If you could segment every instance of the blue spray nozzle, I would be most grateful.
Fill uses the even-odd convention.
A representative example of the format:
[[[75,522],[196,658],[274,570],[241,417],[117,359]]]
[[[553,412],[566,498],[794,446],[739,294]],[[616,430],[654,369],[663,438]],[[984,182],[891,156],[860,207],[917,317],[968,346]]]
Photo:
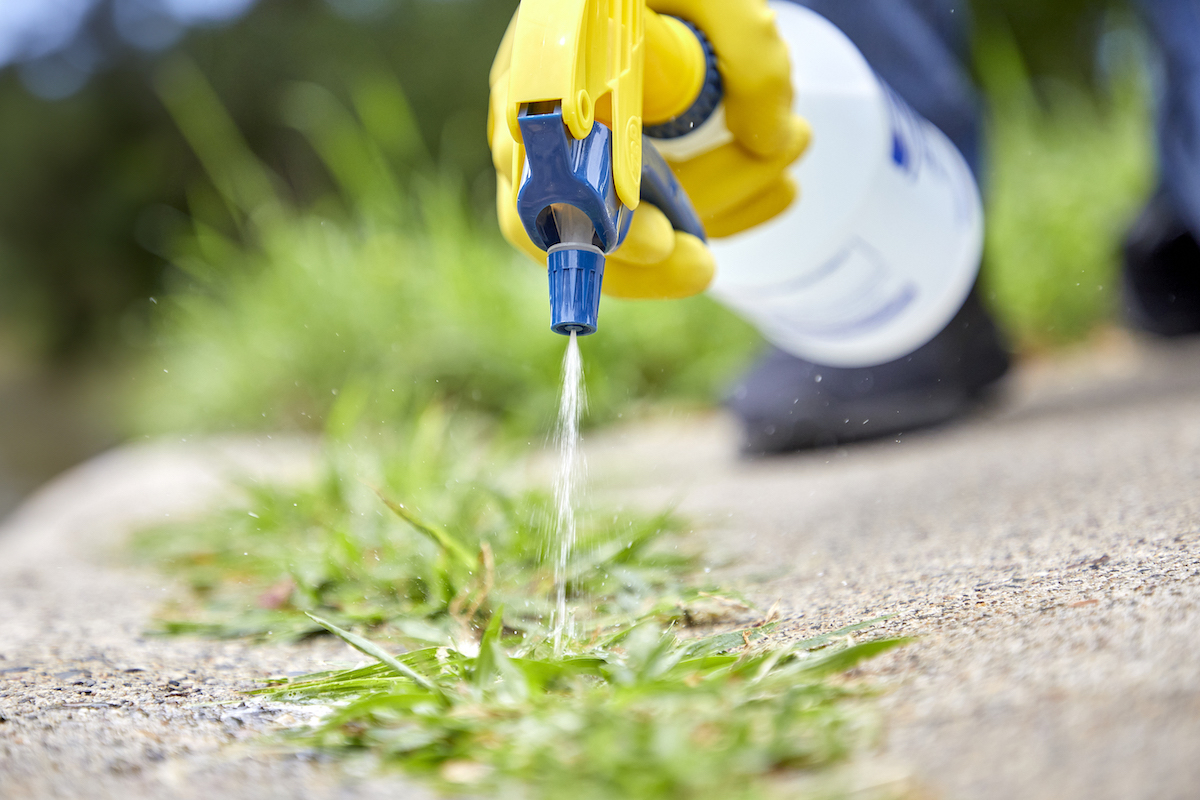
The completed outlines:
[[[597,248],[579,248],[557,247],[550,250],[548,261],[549,289],[552,321],[551,328],[555,333],[566,335],[573,333],[582,336],[596,333],[605,259],[604,254]]]
[[[547,113],[533,113],[525,107],[518,116],[525,147],[525,166],[517,201],[517,211],[531,240],[548,254],[552,331],[562,334],[588,335],[596,331],[606,253],[616,250],[627,235],[633,212],[618,199],[613,173],[612,131],[597,122],[588,136],[578,141],[569,135],[559,107]],[[643,146],[641,197],[661,209],[675,228],[704,239],[704,228],[681,185],[654,146],[645,140]]]
[[[525,151],[525,167],[517,200],[518,213],[533,242],[544,251],[565,242],[552,209],[566,205],[577,209],[591,221],[593,230],[585,243],[597,246],[604,254],[614,251],[624,238],[631,220],[631,212],[621,203],[615,188],[612,153],[612,133],[605,125],[595,124],[587,138],[577,140],[571,137],[563,121],[561,108],[550,112],[535,114],[524,108],[519,116]]]
[[[560,107],[548,113],[535,114],[524,108],[519,118],[526,152],[525,168],[517,202],[518,214],[535,245],[549,252],[548,269],[553,332],[564,334],[590,335],[596,331],[606,252],[614,251],[625,238],[632,213],[622,204],[616,192],[612,162],[612,132],[598,123],[584,140],[574,140],[564,124]]]

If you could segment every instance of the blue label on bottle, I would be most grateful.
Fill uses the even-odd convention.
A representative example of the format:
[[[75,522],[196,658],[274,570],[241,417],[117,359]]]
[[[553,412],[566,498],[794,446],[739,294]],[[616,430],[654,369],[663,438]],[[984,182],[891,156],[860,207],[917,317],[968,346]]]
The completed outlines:
[[[886,98],[892,133],[891,159],[897,168],[911,178],[916,179],[929,156],[927,144],[924,140],[923,121],[886,83],[880,80]]]
[[[910,163],[909,151],[898,130],[893,130],[892,160],[897,166],[906,171],[909,169]]]

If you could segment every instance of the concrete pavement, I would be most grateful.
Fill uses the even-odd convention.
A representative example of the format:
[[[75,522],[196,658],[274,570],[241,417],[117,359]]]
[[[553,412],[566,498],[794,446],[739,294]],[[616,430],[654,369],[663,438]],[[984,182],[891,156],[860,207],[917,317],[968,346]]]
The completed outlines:
[[[882,629],[920,641],[867,667],[863,673],[885,686],[886,751],[936,798],[1192,798],[1200,794],[1200,530],[1200,346],[1145,346],[1118,336],[1101,348],[1024,366],[1009,387],[1007,399],[964,424],[862,446],[749,462],[729,458],[730,422],[718,419],[618,432],[591,443],[589,468],[601,492],[652,506],[671,501],[702,524],[717,575],[738,579],[764,606],[780,601],[787,632],[798,637],[883,615],[895,615]]]

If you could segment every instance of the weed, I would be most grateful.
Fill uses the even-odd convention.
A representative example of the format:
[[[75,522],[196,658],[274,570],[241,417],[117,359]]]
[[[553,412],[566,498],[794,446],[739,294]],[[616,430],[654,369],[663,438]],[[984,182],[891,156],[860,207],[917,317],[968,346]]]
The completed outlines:
[[[842,641],[852,629],[789,645],[769,644],[769,627],[688,639],[645,619],[615,626],[593,643],[574,642],[575,651],[558,658],[545,638],[505,636],[504,610],[496,609],[473,656],[446,648],[428,648],[396,656],[324,620],[313,620],[378,662],[366,667],[283,682],[262,692],[280,701],[330,704],[332,711],[315,730],[293,732],[296,742],[334,752],[370,751],[384,760],[432,777],[446,789],[484,791],[511,790],[526,798],[752,798],[769,796],[771,777],[785,771],[823,767],[840,760],[862,737],[861,717],[850,702],[863,691],[827,679],[904,642],[882,640],[847,646]]]
[[[297,488],[248,485],[246,502],[192,522],[146,531],[135,542],[141,554],[183,577],[194,591],[193,599],[163,625],[166,631],[292,639],[320,630],[303,612],[326,615],[342,625],[387,630],[412,640],[443,644],[474,636],[473,626],[499,604],[509,605],[509,625],[532,629],[549,617],[553,573],[540,557],[556,522],[553,500],[547,493],[506,489],[485,474],[486,457],[471,457],[472,436],[439,406],[431,406],[406,428],[396,429],[386,457],[344,441],[331,443],[316,484]],[[663,541],[681,526],[674,514],[643,515],[592,512],[582,518],[578,553],[568,573],[569,594],[591,598],[587,616],[579,620],[596,626],[612,616],[644,612],[647,604],[682,595],[691,558]]]

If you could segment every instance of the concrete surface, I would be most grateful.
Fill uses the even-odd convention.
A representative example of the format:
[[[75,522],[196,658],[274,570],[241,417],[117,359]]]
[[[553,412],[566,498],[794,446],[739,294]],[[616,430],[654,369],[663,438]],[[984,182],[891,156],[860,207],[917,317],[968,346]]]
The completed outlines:
[[[430,796],[399,779],[360,775],[308,755],[273,754],[257,744],[265,732],[306,721],[312,710],[269,703],[242,694],[270,675],[295,674],[363,661],[332,640],[289,648],[144,636],[154,613],[173,588],[160,575],[137,572],[117,564],[114,551],[131,530],[200,509],[232,495],[231,480],[299,480],[311,473],[315,453],[311,443],[263,439],[258,442],[156,444],[113,451],[69,472],[30,499],[0,530],[0,798],[7,800],[61,799],[154,800],[165,798],[251,800],[297,798],[320,800],[395,800]]]
[[[1148,348],[1118,337],[1097,350],[1022,367],[1005,401],[965,424],[875,444],[753,462],[730,460],[728,422],[692,423],[608,435],[590,446],[590,472],[598,490],[652,506],[670,501],[704,523],[716,574],[740,579],[764,607],[780,600],[788,634],[801,636],[882,615],[896,615],[881,631],[920,638],[917,643],[868,666],[863,673],[891,689],[883,701],[887,730],[885,748],[935,798],[1195,799],[1200,789],[1200,345]]]
[[[862,673],[888,690],[882,699],[887,761],[902,764],[925,795],[937,798],[1190,798],[1200,795],[1200,497],[1200,344],[1149,347],[1119,336],[1087,351],[1021,367],[1004,401],[957,426],[862,446],[756,461],[733,457],[733,429],[720,415],[632,425],[586,443],[594,493],[653,508],[672,501],[697,522],[696,534],[708,544],[715,579],[738,582],[766,606],[779,600],[787,635],[802,636],[880,615],[896,615],[876,631],[920,637],[917,643],[868,665]],[[415,790],[391,779],[362,779],[320,762],[264,753],[240,744],[302,712],[254,703],[237,693],[267,674],[312,669],[348,656],[330,643],[288,649],[146,638],[140,634],[169,585],[157,576],[131,573],[102,556],[132,526],[202,506],[227,491],[221,477],[236,469],[260,475],[302,474],[312,455],[301,443],[258,446],[177,445],[118,451],[67,476],[30,501],[0,534],[0,797],[410,797]]]

